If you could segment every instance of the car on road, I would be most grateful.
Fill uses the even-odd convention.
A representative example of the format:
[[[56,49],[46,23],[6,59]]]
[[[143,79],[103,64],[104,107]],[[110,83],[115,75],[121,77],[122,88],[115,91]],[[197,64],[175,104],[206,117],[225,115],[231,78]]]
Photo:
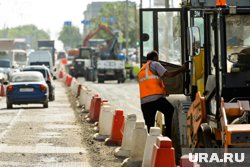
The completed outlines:
[[[43,108],[48,108],[48,86],[43,76],[40,72],[34,71],[24,71],[20,72],[16,72],[11,75],[10,80],[7,86],[6,97],[7,110],[13,108],[13,104],[23,104],[38,103],[43,104]]]
[[[52,75],[54,74],[54,69],[52,56],[50,52],[46,50],[39,50],[37,51],[31,52],[28,57],[28,63],[27,63],[29,66],[34,65],[44,65],[49,68]]]
[[[27,66],[21,69],[23,70],[20,71],[37,71],[42,73],[45,80],[48,86],[49,90],[49,99],[50,101],[54,101],[55,99],[55,85],[53,79],[54,79],[51,74],[49,69],[45,66],[43,65],[39,66],[41,65],[35,65],[33,66]]]
[[[11,61],[8,59],[0,59],[0,72],[6,74],[8,78],[9,78],[9,77],[13,71]]]

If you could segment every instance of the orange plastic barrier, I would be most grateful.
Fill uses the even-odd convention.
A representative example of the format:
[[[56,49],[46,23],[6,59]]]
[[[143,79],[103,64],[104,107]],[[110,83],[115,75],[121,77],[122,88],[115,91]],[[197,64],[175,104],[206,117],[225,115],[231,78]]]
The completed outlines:
[[[157,137],[156,144],[154,144],[153,148],[152,159],[151,163],[152,161],[151,167],[175,167],[175,151],[173,147],[172,146],[172,141],[168,137],[164,137],[160,136],[161,137]]]
[[[5,90],[4,85],[1,85],[0,96],[5,96]]]
[[[63,71],[61,69],[59,72],[59,78],[63,78]]]
[[[66,78],[66,84],[67,86],[71,86],[71,84],[73,77],[72,76],[68,74]]]
[[[99,98],[99,96],[100,95],[96,94],[92,96],[90,103],[89,114],[84,117],[88,120],[86,121],[93,122],[93,121],[89,118],[94,116],[92,116],[93,114],[93,110],[94,112],[95,106],[96,98]]]
[[[91,109],[90,107],[89,116],[90,120],[94,122],[98,121],[99,120],[99,116],[101,107],[101,97],[93,97],[91,101],[92,107]]]
[[[192,162],[190,162],[188,155],[183,155],[181,158],[180,163],[180,167],[200,167],[200,165],[196,163]]]
[[[78,84],[77,93],[76,97],[79,97],[80,95],[81,90],[82,86],[79,82]]]
[[[61,64],[67,65],[65,64],[67,64],[67,60],[68,59],[65,58],[61,59]]]
[[[115,110],[115,115],[113,117],[112,129],[111,133],[111,137],[106,139],[105,142],[106,145],[121,145],[123,136],[124,119],[123,110]]]

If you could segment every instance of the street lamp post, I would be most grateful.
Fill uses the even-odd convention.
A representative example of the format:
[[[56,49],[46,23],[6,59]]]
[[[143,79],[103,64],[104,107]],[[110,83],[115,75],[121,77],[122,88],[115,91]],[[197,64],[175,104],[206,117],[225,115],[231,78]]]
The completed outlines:
[[[126,58],[128,55],[128,27],[129,23],[128,18],[128,0],[126,0],[126,22],[125,31],[126,35],[125,33],[126,37]]]

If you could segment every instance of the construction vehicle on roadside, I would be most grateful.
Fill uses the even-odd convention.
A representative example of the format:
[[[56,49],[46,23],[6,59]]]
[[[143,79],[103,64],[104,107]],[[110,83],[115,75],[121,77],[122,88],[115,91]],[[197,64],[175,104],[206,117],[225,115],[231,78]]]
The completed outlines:
[[[98,57],[96,57],[94,49],[93,49],[89,47],[80,47],[79,50],[79,55],[74,58],[69,66],[69,73],[73,76],[77,78],[80,76],[84,77],[86,81],[96,81],[96,62],[97,64],[96,58]]]
[[[110,35],[111,35],[112,39],[108,41],[106,39],[104,43],[103,43],[98,46],[94,49],[95,51],[96,58],[90,58],[91,61],[96,61],[91,63],[92,65],[96,65],[97,66],[92,66],[93,68],[92,72],[90,76],[93,74],[95,74],[99,83],[103,83],[107,80],[117,80],[119,84],[120,83],[124,83],[125,82],[126,72],[125,67],[125,63],[124,61],[119,59],[118,56],[119,50],[117,38],[118,38],[118,34],[116,33],[112,33],[109,28],[104,25],[100,24],[98,28],[92,32],[87,35],[83,42],[83,47],[90,47],[89,42],[96,34],[102,30],[106,33]],[[98,40],[101,41],[103,40]]]
[[[169,71],[179,68],[182,63],[189,61],[189,72],[164,80],[168,93],[167,98],[171,101],[175,108],[172,124],[172,133],[171,138],[175,147],[176,161],[178,164],[180,156],[184,154],[183,148],[189,148],[193,151],[199,148],[222,148],[227,152],[230,148],[245,147],[250,147],[250,109],[249,105],[250,95],[250,32],[249,28],[250,24],[250,2],[243,0],[216,0],[190,0],[188,1],[183,1],[180,8],[160,8],[140,9],[140,50],[141,64],[146,62],[146,53],[154,49],[158,51],[160,61]],[[164,128],[164,124],[160,119],[155,122]],[[156,118],[163,118],[160,113]]]

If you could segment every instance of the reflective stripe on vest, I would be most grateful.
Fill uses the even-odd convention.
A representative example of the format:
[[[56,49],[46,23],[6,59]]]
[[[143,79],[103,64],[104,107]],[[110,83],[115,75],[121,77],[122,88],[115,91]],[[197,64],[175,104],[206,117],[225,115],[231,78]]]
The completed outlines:
[[[160,94],[160,95],[164,95],[165,93],[165,91],[163,87],[162,86],[162,82],[160,78],[157,75],[153,74],[151,70],[150,69],[150,65],[151,61],[150,61],[143,65],[143,66],[138,74],[139,85],[140,89],[140,97],[142,98],[148,96]]]

